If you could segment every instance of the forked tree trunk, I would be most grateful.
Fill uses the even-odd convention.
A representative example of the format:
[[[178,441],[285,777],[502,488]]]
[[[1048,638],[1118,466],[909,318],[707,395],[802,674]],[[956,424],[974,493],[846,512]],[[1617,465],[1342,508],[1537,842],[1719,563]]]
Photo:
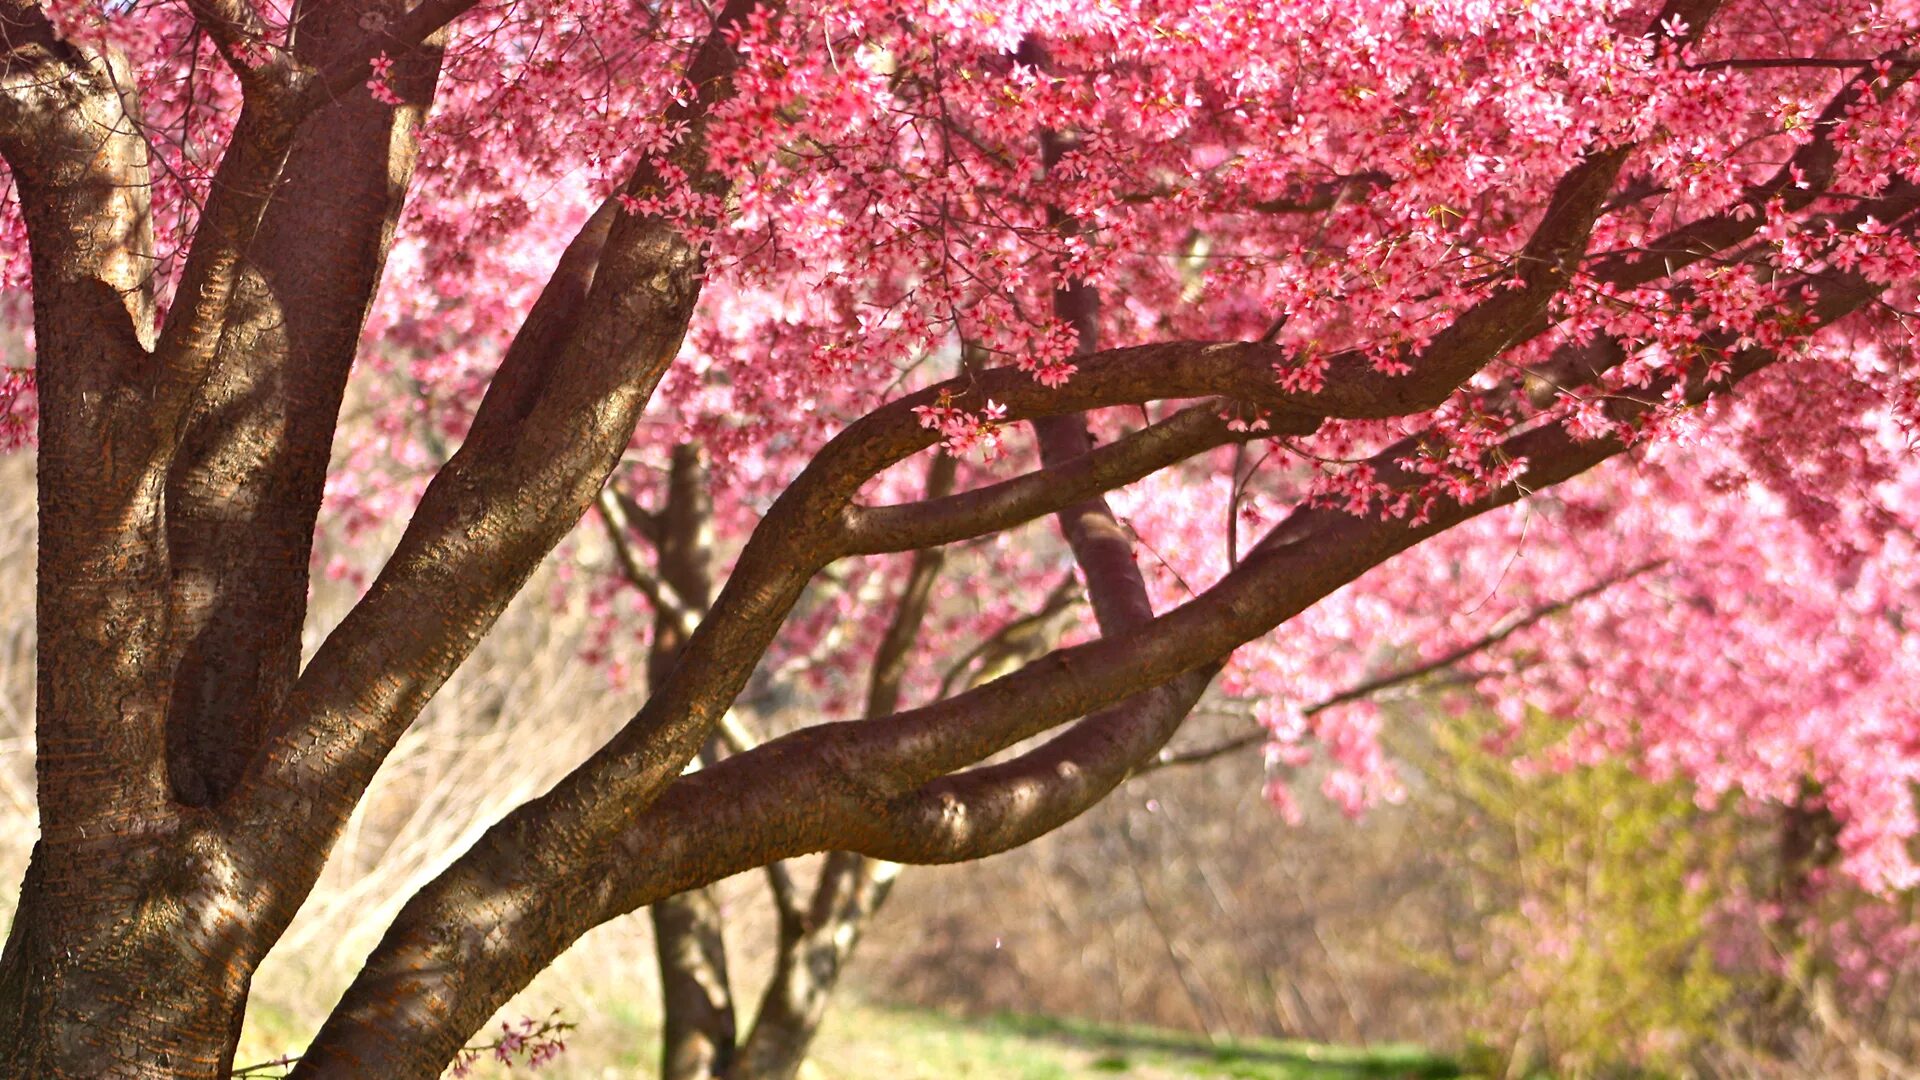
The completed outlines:
[[[440,70],[439,37],[400,54],[393,83],[407,103],[396,109],[363,97],[331,103],[280,150],[287,165],[238,276],[217,366],[199,404],[159,431],[153,420],[171,401],[158,388],[147,155],[125,62],[63,42],[35,5],[0,0],[0,76],[28,75],[0,95],[13,129],[0,145],[31,226],[36,354],[42,405],[38,461],[37,778],[41,828],[0,958],[0,1077],[223,1077],[230,1071],[253,972],[305,893],[298,870],[248,857],[214,819],[297,675],[312,531],[341,393],[416,159],[418,126]],[[299,59],[320,65],[369,12],[392,9],[395,1],[301,2]],[[255,165],[276,176],[275,152],[261,151]],[[66,87],[65,96],[36,96],[26,88]],[[226,239],[218,223],[207,227],[207,245]]]
[[[793,1080],[808,1056],[839,981],[867,923],[887,897],[900,870],[900,865],[845,852],[829,854],[805,921],[782,919],[776,967],[751,1030],[727,1080]]]

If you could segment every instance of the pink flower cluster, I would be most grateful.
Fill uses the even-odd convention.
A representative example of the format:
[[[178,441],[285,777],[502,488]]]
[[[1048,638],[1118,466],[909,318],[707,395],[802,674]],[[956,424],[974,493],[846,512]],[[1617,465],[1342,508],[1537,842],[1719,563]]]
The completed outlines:
[[[490,1056],[494,1061],[511,1066],[524,1060],[527,1067],[536,1070],[555,1061],[566,1048],[562,1035],[574,1026],[551,1017],[540,1020],[524,1017],[516,1021],[502,1021],[499,1035],[490,1043],[462,1048],[449,1068],[449,1075],[457,1078],[470,1077],[483,1058]]]

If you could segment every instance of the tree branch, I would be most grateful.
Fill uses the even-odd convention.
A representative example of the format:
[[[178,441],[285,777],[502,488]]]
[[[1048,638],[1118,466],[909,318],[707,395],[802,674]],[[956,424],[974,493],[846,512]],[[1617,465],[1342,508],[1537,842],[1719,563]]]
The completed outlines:
[[[931,443],[933,435],[921,426],[913,407],[946,398],[977,408],[988,394],[1006,403],[1012,420],[1077,412],[1089,407],[1159,397],[1200,397],[1229,390],[1253,400],[1279,400],[1273,425],[1278,432],[1312,430],[1324,416],[1396,415],[1439,404],[1463,380],[1505,348],[1543,312],[1579,257],[1626,150],[1599,153],[1577,166],[1558,184],[1518,263],[1519,288],[1506,288],[1473,306],[1433,339],[1411,376],[1387,376],[1359,351],[1334,359],[1325,388],[1309,395],[1278,392],[1270,368],[1283,351],[1259,344],[1145,346],[1089,358],[1076,377],[1060,390],[1047,391],[1018,370],[989,371],[899,400],[854,423],[829,443],[761,521],[708,618],[692,636],[675,671],[615,738],[549,793],[544,812],[593,834],[608,835],[672,782],[706,739],[816,569],[846,551],[835,524],[864,480]],[[1011,741],[989,727],[969,735],[966,723],[935,707],[920,711],[903,746],[932,741],[932,727],[946,725],[954,742],[927,759],[932,771],[901,763],[908,789],[971,763]],[[1056,715],[1049,725],[1100,707],[1088,696],[1087,704]],[[1675,11],[1711,10],[1711,3],[1674,6]]]
[[[1004,763],[969,769],[931,782],[910,795],[891,801],[875,827],[879,835],[862,850],[894,861],[915,864],[948,863],[982,858],[1029,842],[1084,813],[1138,769],[1170,738],[1200,699],[1219,665],[1208,665],[1089,716],[1035,750]]]
[[[1261,436],[1262,432],[1232,431],[1220,401],[1191,406],[1139,430],[1023,476],[949,496],[896,505],[850,508],[840,517],[848,554],[870,554],[918,549],[953,542],[1009,528],[1137,480],[1214,447]]]
[[[204,806],[224,798],[261,745],[270,719],[281,715],[299,671],[299,635],[304,619],[316,523],[341,402],[419,152],[418,133],[440,69],[442,50],[436,43],[397,57],[391,82],[406,104],[391,107],[364,94],[349,96],[317,112],[295,135],[281,182],[240,267],[215,358],[167,477],[167,539],[172,566],[173,692],[168,734],[168,771],[177,799]],[[304,7],[293,59],[305,64],[380,4],[375,0]]]
[[[669,680],[615,739],[546,796],[515,811],[410,905],[320,1036],[342,1056],[391,1064],[390,1075],[417,1058],[437,1068],[444,1033],[485,1016],[492,994],[518,988],[527,956],[581,933],[583,912],[619,907],[597,883],[584,896],[565,885],[581,871],[577,843],[561,851],[537,841],[551,827],[614,844],[624,865],[649,861],[661,834],[628,831],[668,801],[680,808],[717,790],[711,777],[750,759],[847,795],[824,797],[852,813],[856,835],[886,803],[1032,735],[1215,663],[1236,645],[1290,617],[1313,599],[1430,534],[1520,496],[1516,486],[1472,507],[1441,508],[1421,528],[1373,523],[1324,510],[1298,513],[1214,589],[1137,629],[1053,653],[1013,674],[943,702],[881,720],[808,729],[674,783],[680,768],[706,737],[812,574],[838,553],[834,524],[861,482],[929,442],[908,399],[872,413],[835,439],[765,517],[711,614],[695,632]],[[1295,423],[1331,415],[1395,415],[1437,392],[1436,403],[1539,319],[1579,258],[1625,150],[1594,154],[1565,177],[1520,256],[1516,287],[1477,303],[1437,336],[1411,377],[1389,379],[1358,354],[1350,354],[1318,394],[1288,396]],[[745,854],[743,869],[775,859],[802,835],[814,842],[837,815],[817,798],[769,808],[757,837],[694,830],[707,869]],[[1535,487],[1556,482],[1620,451],[1618,443],[1572,444],[1558,427],[1520,435],[1513,448],[1545,466],[1526,479]],[[463,952],[461,929],[481,895],[490,917],[512,908],[539,940],[526,948],[443,961],[447,950]],[[1044,403],[1026,395],[1028,416],[1074,412],[1075,388],[1114,391],[1086,373]],[[410,1012],[429,1002],[436,1017],[421,1053],[391,1047],[390,1031],[426,1021]],[[729,808],[708,803],[692,820],[709,825],[741,824]],[[1675,15],[1711,12],[1711,2],[1671,5]],[[1176,355],[1171,373],[1193,375],[1180,362],[1219,359]],[[565,896],[573,908],[548,909],[548,896]]]
[[[612,481],[597,496],[597,505],[608,537],[624,576],[645,596],[658,617],[671,621],[682,635],[691,635],[703,614],[696,610],[666,581],[646,568],[634,546],[632,535],[636,530],[626,508],[633,501],[618,492]]]
[[[1070,570],[1048,594],[1040,609],[1009,621],[984,638],[950,664],[943,674],[936,697],[946,698],[958,684],[977,685],[1004,673],[999,666],[1010,660],[1020,665],[1050,650],[1044,626],[1084,596],[1076,575]],[[978,662],[978,667],[970,677],[967,671]]]
[[[1014,742],[1210,665],[1386,559],[1431,535],[1586,471],[1626,448],[1616,438],[1576,441],[1557,423],[1513,436],[1507,452],[1533,463],[1526,477],[1469,506],[1442,504],[1423,525],[1306,508],[1287,518],[1215,587],[1133,631],[1057,651],[1015,673],[947,700],[882,719],[809,727],[681,779],[642,811],[628,815],[600,856],[555,856],[538,838],[550,836],[555,814],[573,812],[561,789],[516,810],[443,874],[411,900],[323,1033],[319,1043],[380,1064],[382,1076],[430,1076],[463,1038],[563,948],[592,925],[663,896],[779,859],[831,848],[896,855],[893,810],[924,808],[924,802],[898,800]],[[1817,314],[1828,321],[1872,298],[1872,285],[1848,279],[1834,283]],[[1736,382],[1778,359],[1753,349],[1738,358],[1731,376]],[[1612,405],[1618,420],[1631,420],[1648,406],[1623,400]],[[415,1041],[400,1047],[384,1034],[396,1027],[417,1033]],[[506,936],[493,935],[474,922],[483,918],[486,927],[513,926]],[[1703,400],[1707,387],[1689,382],[1688,399]],[[1064,745],[1055,763],[1075,764]]]
[[[565,256],[490,385],[463,445],[432,480],[394,554],[367,593],[318,650],[224,815],[235,835],[276,836],[273,849],[249,851],[249,858],[284,860],[290,843],[312,872],[386,753],[439,685],[457,667],[537,565],[591,504],[630,438],[640,411],[680,347],[705,272],[696,249],[671,221],[620,213],[611,200],[589,222]],[[695,190],[714,194],[725,182],[706,168],[705,119],[710,107],[732,93],[730,76],[737,61],[729,36],[755,6],[752,0],[733,0],[688,70],[700,93],[674,112],[688,122],[688,134],[672,151]],[[660,183],[650,164],[638,170],[628,186]]]
[[[947,776],[890,805],[884,819],[892,827],[883,851],[927,863],[979,857],[1025,842],[1077,816],[1118,784],[1132,768],[1170,738],[1198,700],[1219,665],[1212,664],[1146,690],[1083,719],[1039,747],[1008,762]],[[1152,604],[1133,554],[1132,536],[1120,524],[1102,495],[1093,495],[1064,506],[1055,517],[1080,569],[1103,639],[1138,630],[1154,622]],[[1045,417],[1033,421],[1043,466],[1058,466],[1088,457],[1094,446],[1083,414]],[[1092,352],[1097,343],[1099,294],[1086,282],[1056,283],[1051,299],[1055,316],[1075,328],[1080,354]],[[1055,167],[1065,149],[1065,139],[1048,130],[1040,139],[1046,166]],[[1030,38],[1020,50],[1027,62],[1045,68],[1048,60],[1038,40]],[[1050,206],[1049,219],[1056,229],[1071,233],[1077,226],[1064,214]]]
[[[1613,254],[1602,258],[1589,272],[1599,280],[1625,289],[1650,283],[1752,238],[1769,221],[1768,205],[1777,198],[1788,213],[1804,209],[1827,192],[1835,180],[1840,151],[1833,138],[1848,114],[1866,104],[1885,101],[1911,80],[1919,69],[1904,51],[1895,50],[1880,57],[1895,64],[1884,81],[1850,82],[1837,92],[1811,126],[1815,137],[1800,147],[1767,182],[1750,187],[1736,206],[1674,229],[1632,253]],[[1912,199],[1913,184],[1902,179],[1887,198]],[[1856,62],[1862,71],[1871,71],[1870,62]],[[1643,259],[1642,252],[1656,257]]]

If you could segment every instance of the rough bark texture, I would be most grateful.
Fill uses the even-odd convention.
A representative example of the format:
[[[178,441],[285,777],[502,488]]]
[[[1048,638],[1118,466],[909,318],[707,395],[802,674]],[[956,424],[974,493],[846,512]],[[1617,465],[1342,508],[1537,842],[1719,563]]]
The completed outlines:
[[[234,897],[203,877],[215,852],[198,843],[198,828],[168,797],[163,766],[168,683],[155,661],[167,648],[167,562],[163,520],[164,438],[148,421],[155,319],[145,271],[152,251],[146,204],[147,156],[135,132],[119,59],[66,46],[34,5],[7,0],[0,8],[0,145],[28,218],[43,412],[61,421],[44,424],[39,466],[37,769],[42,827],[0,963],[0,1074],[25,1076],[140,1075],[212,1076],[229,1052],[245,993],[245,972],[227,966],[237,948]],[[181,860],[189,846],[202,858]]]
[[[381,37],[409,103],[397,109],[307,83],[298,65],[265,72],[248,84],[248,108],[216,176],[167,326],[157,327],[147,275],[151,260],[145,146],[121,60],[64,43],[35,3],[7,0],[0,11],[0,149],[25,209],[32,252],[41,405],[38,736],[42,829],[0,964],[0,1075],[216,1076],[228,1069],[252,970],[295,911],[327,847],[277,833],[265,808],[224,803],[293,695],[313,524],[341,392],[413,166],[413,130],[431,94],[439,57],[433,34],[466,4],[436,3],[401,20],[420,38]],[[639,353],[654,358],[620,391],[637,407],[684,330],[698,263],[636,227],[626,272],[652,282],[662,263],[681,266],[682,290]],[[365,72],[364,13],[400,9],[374,2],[304,11],[298,58],[311,69]],[[454,664],[470,645],[434,643],[428,626],[410,636]],[[632,425],[615,413],[604,438],[608,464]],[[604,305],[632,312],[631,294]],[[300,174],[279,182],[289,157]]]
[[[215,368],[168,477],[168,537],[172,559],[175,667],[169,733],[169,778],[178,799],[192,806],[216,802],[229,792],[264,736],[268,719],[283,708],[298,673],[299,637],[306,609],[306,576],[332,438],[348,376],[418,155],[417,132],[437,79],[441,50],[437,41],[398,60],[393,84],[409,104],[395,109],[362,94],[340,98],[294,136],[280,183],[238,277]],[[312,5],[295,53],[316,66],[334,60],[325,43],[341,41],[368,13],[396,16],[398,4],[380,1]]]

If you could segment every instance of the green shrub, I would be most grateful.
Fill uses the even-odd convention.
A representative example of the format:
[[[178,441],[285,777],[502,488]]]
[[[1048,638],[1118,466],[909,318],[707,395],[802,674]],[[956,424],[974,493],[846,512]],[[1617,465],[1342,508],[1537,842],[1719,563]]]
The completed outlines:
[[[1724,1032],[1734,987],[1715,966],[1710,934],[1718,899],[1739,872],[1736,822],[1698,809],[1686,784],[1649,780],[1612,755],[1593,765],[1553,770],[1536,764],[1566,740],[1570,726],[1539,715],[1497,749],[1498,722],[1481,714],[1438,721],[1424,764],[1434,794],[1455,804],[1452,856],[1459,862],[1472,924],[1457,926],[1450,955],[1424,959],[1451,981],[1454,998],[1482,1044],[1470,1057],[1476,1070],[1516,1079],[1542,1068],[1563,1079],[1692,1075],[1690,1064]]]

